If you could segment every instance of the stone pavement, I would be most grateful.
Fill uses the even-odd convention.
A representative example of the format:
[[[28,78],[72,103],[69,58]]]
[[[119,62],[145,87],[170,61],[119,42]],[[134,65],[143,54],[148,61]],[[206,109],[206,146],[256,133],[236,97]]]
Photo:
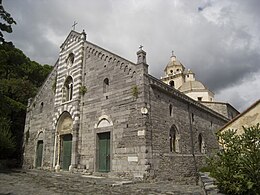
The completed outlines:
[[[67,195],[76,194],[101,194],[112,194],[121,195],[136,194],[140,195],[147,194],[152,195],[156,194],[193,195],[202,195],[203,193],[199,186],[187,185],[175,185],[170,182],[156,182],[152,183],[140,182],[134,182],[116,178],[101,177],[90,175],[74,174],[66,172],[55,173],[53,172],[38,170],[23,170],[1,171],[0,169],[0,195],[44,195],[69,194]]]

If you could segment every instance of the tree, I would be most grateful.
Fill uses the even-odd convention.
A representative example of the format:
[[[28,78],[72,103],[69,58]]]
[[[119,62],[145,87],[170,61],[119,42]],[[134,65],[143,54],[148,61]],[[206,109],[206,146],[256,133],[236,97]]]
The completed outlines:
[[[15,141],[10,130],[10,121],[2,117],[0,117],[0,159],[4,159],[11,156],[15,150]]]
[[[4,36],[3,38],[3,34],[2,32],[4,31],[8,33],[11,33],[12,31],[12,26],[10,25],[15,24],[17,23],[15,21],[8,12],[6,12],[2,4],[2,0],[0,0],[0,16],[3,21],[4,22],[0,22],[0,43],[4,43],[5,41]]]
[[[3,125],[5,130],[3,132],[6,138],[5,140],[13,138],[16,145],[12,156],[9,155],[9,157],[15,158],[19,161],[21,158],[21,148],[22,144],[27,103],[28,99],[35,96],[39,87],[40,87],[53,67],[48,65],[43,66],[37,63],[38,62],[31,61],[28,57],[24,55],[22,51],[14,47],[14,45],[5,42],[0,45],[0,111],[0,118],[4,119],[0,121],[0,128],[3,123]],[[2,142],[1,137],[0,133],[0,142]],[[7,144],[5,149],[8,150]],[[6,155],[2,157],[7,157]],[[8,121],[10,122],[3,122]]]
[[[236,130],[229,130],[225,132],[218,135],[223,145],[223,150],[222,150],[209,160],[209,164],[210,172],[211,176],[215,178],[217,182],[219,189],[226,194],[260,194],[260,127],[259,122],[257,125],[248,128],[244,128],[244,132],[241,136],[236,134]]]

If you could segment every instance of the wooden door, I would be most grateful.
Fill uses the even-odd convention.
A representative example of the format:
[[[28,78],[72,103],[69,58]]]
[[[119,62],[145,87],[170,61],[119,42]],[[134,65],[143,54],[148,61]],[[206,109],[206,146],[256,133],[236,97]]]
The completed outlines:
[[[98,168],[99,172],[109,172],[110,170],[110,132],[105,132],[107,133],[99,133],[98,136],[98,146],[99,150],[98,159]]]
[[[41,167],[42,165],[43,150],[43,142],[44,141],[40,140],[37,142],[36,157],[36,167]]]

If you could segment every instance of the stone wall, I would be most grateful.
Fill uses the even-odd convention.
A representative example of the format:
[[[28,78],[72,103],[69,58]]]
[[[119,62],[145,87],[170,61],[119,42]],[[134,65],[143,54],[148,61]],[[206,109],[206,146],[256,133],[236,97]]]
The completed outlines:
[[[145,137],[142,135],[138,135],[138,131],[142,131],[144,128],[143,117],[140,110],[143,105],[144,94],[143,87],[143,66],[134,64],[116,55],[102,49],[88,42],[86,45],[84,70],[83,75],[83,84],[87,89],[87,93],[82,97],[81,104],[81,119],[80,124],[78,149],[79,153],[79,167],[86,167],[88,172],[97,172],[97,133],[110,132],[111,138],[111,152],[110,156],[111,160],[110,174],[127,177],[143,177],[145,158]],[[109,125],[103,127],[99,127],[99,122],[103,119],[109,120]],[[104,80],[108,78],[109,84],[104,90]],[[133,91],[135,87],[138,93],[134,96]]]
[[[44,167],[50,167],[53,159],[53,150],[54,132],[52,126],[52,120],[54,113],[54,95],[56,74],[56,70],[57,66],[55,66],[53,70],[48,77],[42,86],[38,93],[34,99],[30,99],[27,110],[25,126],[24,131],[24,145],[23,143],[24,151],[24,158],[23,167],[30,168],[34,168],[35,166],[36,152],[37,142],[42,139],[43,143],[43,158],[42,163]]]
[[[228,103],[216,102],[200,102],[204,105],[217,112],[230,119],[231,119],[237,116],[239,113],[236,109],[229,104]]]
[[[196,182],[197,172],[205,162],[203,159],[205,155],[210,155],[219,148],[215,134],[216,129],[226,123],[227,119],[224,117],[182,94],[166,85],[162,85],[162,83],[153,79],[150,91],[150,123],[152,156],[153,156],[152,168],[155,177],[166,180],[172,180],[181,183],[189,183]],[[179,152],[170,152],[170,137],[169,139],[170,130],[173,125],[175,125],[180,136],[179,143]],[[201,151],[199,143],[199,134],[201,134],[205,143],[205,151]]]

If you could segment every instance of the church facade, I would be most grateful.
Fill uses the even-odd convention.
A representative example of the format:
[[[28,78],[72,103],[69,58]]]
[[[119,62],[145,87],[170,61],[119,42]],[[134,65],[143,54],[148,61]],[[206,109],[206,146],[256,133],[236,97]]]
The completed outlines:
[[[72,30],[61,46],[59,57],[52,71],[35,97],[29,100],[24,133],[24,168],[39,168],[52,170],[106,174],[114,176],[142,179],[156,178],[185,183],[194,183],[199,169],[205,161],[205,155],[210,155],[219,148],[215,135],[215,131],[229,121],[227,117],[205,106],[158,79],[148,74],[148,65],[146,61],[146,53],[141,47],[137,54],[137,62],[133,63],[86,40],[86,32],[79,33]]]

